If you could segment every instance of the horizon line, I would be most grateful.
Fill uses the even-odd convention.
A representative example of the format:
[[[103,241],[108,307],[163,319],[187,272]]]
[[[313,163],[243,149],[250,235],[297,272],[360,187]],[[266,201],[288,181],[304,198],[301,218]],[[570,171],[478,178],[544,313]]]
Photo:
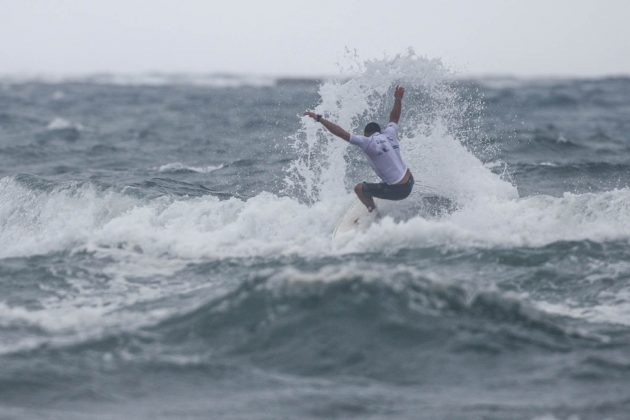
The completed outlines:
[[[170,82],[191,82],[195,79],[200,82],[204,80],[211,81],[217,81],[223,78],[225,82],[234,81],[257,81],[262,84],[266,82],[289,81],[319,81],[351,78],[359,74],[293,74],[255,73],[220,71],[152,71],[123,72],[119,71],[67,72],[0,72],[0,82],[32,82],[57,83],[77,81],[105,81],[124,83],[130,83],[135,79],[144,79],[149,82],[152,77],[158,83]],[[518,74],[506,72],[489,73],[476,73],[452,72],[449,76],[455,79],[472,80],[494,79],[513,80],[582,80],[605,79],[621,79],[630,78],[630,73],[615,72],[596,74],[545,73],[535,74]]]

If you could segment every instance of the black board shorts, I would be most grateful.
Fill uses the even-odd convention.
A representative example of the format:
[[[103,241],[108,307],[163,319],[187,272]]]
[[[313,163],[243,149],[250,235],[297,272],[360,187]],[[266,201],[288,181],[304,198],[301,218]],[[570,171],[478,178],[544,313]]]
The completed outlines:
[[[414,183],[414,179],[411,174],[407,182],[403,184],[396,184],[392,185],[385,183],[371,183],[363,182],[363,191],[366,195],[387,200],[402,200],[409,196],[412,190]]]

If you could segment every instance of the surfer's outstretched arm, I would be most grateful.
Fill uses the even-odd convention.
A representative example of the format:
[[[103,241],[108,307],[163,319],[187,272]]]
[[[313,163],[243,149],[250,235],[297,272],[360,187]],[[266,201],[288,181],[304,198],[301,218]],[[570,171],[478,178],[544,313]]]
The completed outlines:
[[[401,112],[402,98],[404,94],[404,88],[398,85],[397,85],[394,93],[395,99],[394,105],[390,113],[390,117],[389,121],[398,124],[400,117]]]
[[[344,140],[349,141],[351,136],[350,133],[345,130],[339,126],[325,119],[320,115],[313,112],[308,111],[303,114],[306,116],[308,116],[319,122],[329,131],[336,136],[341,138]]]

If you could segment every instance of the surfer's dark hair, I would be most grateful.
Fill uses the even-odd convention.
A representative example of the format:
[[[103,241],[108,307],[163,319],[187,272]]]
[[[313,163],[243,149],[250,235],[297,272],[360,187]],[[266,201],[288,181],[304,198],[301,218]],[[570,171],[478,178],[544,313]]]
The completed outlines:
[[[365,126],[364,131],[364,135],[368,137],[375,133],[380,133],[381,129],[378,123],[374,122],[370,122]]]

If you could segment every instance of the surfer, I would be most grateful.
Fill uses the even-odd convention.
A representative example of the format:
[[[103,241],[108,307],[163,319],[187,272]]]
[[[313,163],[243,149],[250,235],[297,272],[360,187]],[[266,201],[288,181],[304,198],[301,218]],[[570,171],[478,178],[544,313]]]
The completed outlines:
[[[401,157],[398,138],[398,123],[400,118],[404,88],[397,85],[394,93],[395,101],[389,117],[389,122],[383,131],[377,122],[370,122],[365,126],[363,135],[351,134],[339,126],[325,119],[322,115],[308,111],[303,114],[310,117],[319,122],[329,131],[336,136],[361,148],[366,155],[371,166],[383,183],[371,183],[363,182],[356,185],[354,190],[360,200],[367,208],[370,213],[376,209],[374,197],[389,200],[402,200],[410,195],[414,182],[411,172],[404,163]]]

